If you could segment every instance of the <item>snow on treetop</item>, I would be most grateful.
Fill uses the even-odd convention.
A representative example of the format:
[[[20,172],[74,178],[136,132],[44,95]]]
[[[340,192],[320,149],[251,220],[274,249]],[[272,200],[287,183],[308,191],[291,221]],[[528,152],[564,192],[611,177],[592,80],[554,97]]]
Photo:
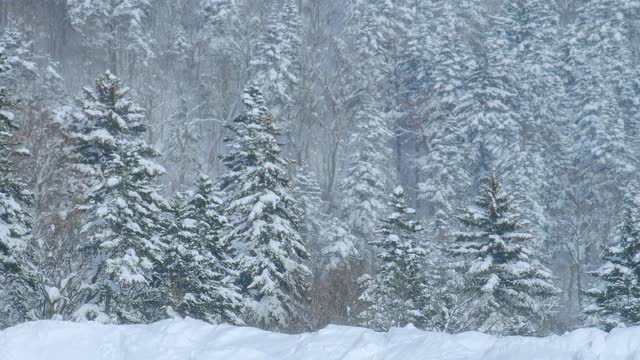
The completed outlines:
[[[493,264],[493,256],[489,255],[482,259],[478,259],[472,262],[470,267],[469,268],[469,273],[478,273],[483,272],[489,269]]]
[[[2,117],[10,121],[14,121],[15,117],[15,115],[11,112],[4,110],[0,110],[0,117]]]
[[[252,108],[256,108],[264,105],[265,103],[264,99],[261,92],[254,84],[250,84],[244,91],[242,95],[242,101],[247,107]]]
[[[491,274],[485,285],[482,286],[481,289],[484,292],[491,292],[497,287],[500,282],[500,278],[495,274]]]

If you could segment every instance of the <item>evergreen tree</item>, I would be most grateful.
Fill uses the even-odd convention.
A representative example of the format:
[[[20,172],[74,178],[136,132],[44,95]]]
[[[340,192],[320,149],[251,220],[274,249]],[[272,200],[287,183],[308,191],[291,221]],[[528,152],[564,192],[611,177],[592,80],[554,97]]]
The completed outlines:
[[[524,218],[531,223],[530,231],[534,234],[539,246],[547,242],[548,218],[543,197],[550,191],[548,179],[557,176],[555,163],[563,153],[562,145],[567,146],[566,141],[560,133],[560,120],[559,105],[563,95],[562,83],[559,75],[559,48],[556,34],[559,28],[559,16],[553,1],[543,0],[517,0],[503,3],[500,9],[500,16],[496,18],[495,36],[504,40],[501,51],[511,64],[513,73],[518,74],[516,86],[519,99],[518,107],[519,123],[518,145],[510,155],[509,164],[510,168],[504,180],[517,195],[520,200]]]
[[[149,59],[154,58],[153,42],[146,28],[148,17],[152,4],[151,0],[124,0],[120,1],[104,0],[66,0],[68,18],[72,27],[81,34],[85,46],[95,52],[97,60],[104,60],[107,67],[113,72],[117,74],[127,69],[130,76],[134,76],[132,64],[139,63],[147,66]]]
[[[595,271],[589,273],[599,281],[599,286],[586,291],[586,295],[592,298],[593,303],[585,309],[585,313],[588,317],[589,322],[603,326],[607,331],[615,327],[635,326],[640,324],[640,231],[637,212],[634,208],[626,208],[624,216],[624,220],[618,225],[614,243],[604,249],[602,259],[605,263]]]
[[[431,39],[431,52],[428,85],[424,93],[422,116],[422,132],[426,148],[424,156],[419,160],[419,172],[421,176],[419,184],[419,198],[424,201],[424,207],[432,220],[428,229],[432,235],[442,239],[451,224],[457,199],[465,192],[471,178],[465,169],[466,155],[464,143],[466,136],[463,132],[467,120],[455,117],[454,112],[461,95],[465,93],[465,77],[470,70],[468,65],[472,63],[472,50],[459,27],[464,21],[454,3],[444,2],[438,9],[431,12],[433,29],[427,27],[426,32],[416,35],[421,39]]]
[[[466,209],[459,217],[461,223],[469,230],[455,233],[455,242],[449,250],[452,255],[461,257],[459,268],[465,278],[464,291],[475,299],[470,306],[477,328],[482,331],[501,334],[536,334],[544,331],[539,325],[549,315],[544,304],[560,292],[552,282],[552,274],[536,258],[536,254],[531,251],[532,236],[526,232],[525,225],[512,205],[512,199],[503,191],[495,175],[485,178],[481,195],[475,200],[474,205]]]
[[[223,161],[228,170],[222,177],[221,186],[227,198],[225,214],[231,224],[223,239],[234,246],[238,254],[237,259],[241,271],[239,284],[249,303],[250,312],[246,318],[249,324],[271,329],[291,329],[303,316],[309,282],[310,271],[304,263],[308,258],[308,252],[299,232],[300,220],[300,211],[294,199],[289,195],[290,181],[285,168],[290,162],[280,156],[280,149],[276,140],[279,133],[266,106],[260,90],[251,83],[244,92],[242,100],[247,109],[227,127],[233,134],[227,140],[229,150]]]
[[[24,149],[16,137],[16,133],[19,128],[14,114],[11,110],[15,105],[15,101],[6,86],[12,68],[8,65],[4,41],[0,43],[0,316],[0,327],[8,326],[24,320],[31,309],[28,308],[29,297],[34,295],[33,278],[28,260],[28,255],[25,251],[31,239],[31,230],[30,215],[27,210],[32,201],[32,194],[21,179],[16,176],[16,157],[30,154],[28,150]]]
[[[213,184],[207,176],[201,175],[196,182],[196,189],[184,194],[174,201],[173,211],[174,215],[173,227],[169,231],[169,248],[164,262],[169,281],[168,288],[172,309],[182,316],[188,316],[215,324],[223,322],[234,324],[241,324],[242,298],[237,287],[233,283],[236,277],[235,266],[230,245],[219,238],[227,221],[220,213],[222,206],[222,200],[213,195]]]
[[[372,241],[371,237],[377,226],[377,219],[381,218],[385,210],[385,190],[387,175],[387,168],[390,155],[386,143],[391,135],[376,106],[371,103],[366,103],[357,113],[355,119],[354,132],[350,141],[350,151],[349,158],[350,162],[339,188],[343,192],[342,209],[345,220],[357,236],[365,241]],[[360,251],[365,250],[366,244],[362,243],[357,245]]]
[[[349,0],[347,4],[346,14],[349,34],[354,43],[355,57],[359,72],[358,76],[363,83],[363,87],[367,89],[370,95],[381,95],[387,90],[392,91],[397,90],[395,85],[380,92],[374,91],[378,88],[375,84],[381,81],[396,82],[395,74],[401,61],[401,47],[408,32],[408,26],[413,20],[411,10],[402,2],[394,2],[387,0]],[[386,101],[394,101],[390,99],[382,99]]]
[[[371,243],[381,251],[377,256],[381,263],[374,277],[362,295],[361,300],[366,304],[366,308],[360,315],[366,325],[379,330],[387,330],[391,327],[402,327],[410,323],[422,328],[429,316],[429,308],[426,282],[422,266],[426,253],[417,243],[419,234],[422,230],[421,226],[414,220],[415,211],[407,206],[404,199],[404,190],[398,186],[392,193],[389,207],[391,212],[389,216],[383,220],[380,230],[381,238]]]
[[[461,96],[454,110],[454,116],[465,136],[467,147],[467,155],[466,172],[475,176],[472,180],[472,184],[477,184],[483,175],[493,168],[508,169],[518,165],[512,162],[512,154],[516,154],[521,124],[520,110],[521,106],[517,85],[518,79],[513,66],[513,62],[508,57],[504,56],[505,40],[492,34],[483,45],[482,51],[476,58],[465,79],[466,90]]]
[[[600,1],[584,1],[577,5],[576,22],[569,27],[562,39],[563,72],[566,94],[562,109],[566,124],[563,130],[571,145],[561,172],[569,185],[563,186],[559,196],[562,200],[556,213],[559,219],[558,230],[567,232],[567,252],[571,260],[569,289],[567,289],[568,305],[576,315],[583,311],[586,270],[597,258],[597,250],[612,234],[616,220],[614,214],[618,214],[623,195],[622,190],[633,175],[637,164],[632,152],[634,143],[628,143],[628,130],[633,129],[634,117],[626,113],[619,100],[632,97],[619,95],[622,88],[615,84],[624,84],[626,76],[616,71],[629,59],[625,39],[626,2]]]
[[[281,6],[275,5],[273,9],[266,28],[256,45],[256,56],[251,62],[251,70],[255,84],[260,84],[262,91],[270,96],[268,103],[273,109],[274,115],[283,119],[288,113],[288,107],[292,105],[295,88],[299,81],[300,75],[300,54],[302,43],[302,23],[295,0],[284,0]],[[285,130],[289,131],[289,125],[284,123]]]
[[[74,142],[74,167],[87,179],[88,189],[82,205],[83,219],[82,233],[85,238],[83,250],[91,261],[91,273],[84,281],[92,292],[83,308],[79,310],[77,317],[81,319],[85,315],[116,323],[139,323],[156,319],[156,306],[160,301],[157,289],[157,272],[165,246],[160,238],[164,222],[164,212],[169,206],[160,195],[154,181],[166,171],[152,160],[160,155],[142,140],[145,131],[143,110],[130,100],[127,89],[116,76],[108,72],[98,78],[94,88],[85,88],[79,111],[74,112],[71,127],[71,138]]]

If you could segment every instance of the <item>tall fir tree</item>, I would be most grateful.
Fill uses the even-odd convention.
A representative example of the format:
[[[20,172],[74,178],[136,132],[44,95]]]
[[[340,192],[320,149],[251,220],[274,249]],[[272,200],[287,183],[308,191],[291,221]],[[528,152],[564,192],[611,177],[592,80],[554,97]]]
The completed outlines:
[[[473,175],[470,182],[474,185],[479,184],[483,176],[493,168],[502,169],[511,169],[519,164],[512,162],[512,154],[516,153],[521,127],[521,117],[519,112],[521,104],[517,86],[518,76],[514,71],[513,60],[505,55],[506,40],[498,36],[495,32],[491,32],[483,43],[480,53],[473,59],[473,63],[465,77],[465,90],[459,99],[454,110],[454,116],[465,136],[467,147],[467,153],[466,172]]]
[[[526,227],[513,207],[511,198],[502,189],[495,175],[485,178],[481,194],[475,201],[473,206],[466,208],[459,218],[467,230],[454,234],[455,240],[448,251],[453,255],[460,257],[459,268],[464,277],[464,290],[473,300],[470,306],[475,323],[474,328],[483,331],[500,334],[537,334],[546,332],[542,325],[549,315],[546,303],[560,292],[552,282],[553,277],[550,271],[539,262],[535,253],[531,250],[532,236],[526,232]]]
[[[342,209],[346,222],[353,230],[356,235],[366,242],[373,240],[371,236],[375,231],[377,224],[377,219],[381,218],[386,207],[385,200],[385,192],[388,170],[390,153],[386,143],[391,135],[376,106],[372,103],[365,103],[356,114],[353,134],[350,140],[349,165],[338,188],[343,192]],[[358,246],[361,251],[367,247],[367,243],[360,243]]]
[[[519,131],[517,145],[509,156],[509,169],[504,180],[519,198],[524,218],[531,223],[530,230],[534,235],[539,247],[548,242],[547,235],[549,223],[549,218],[544,204],[550,191],[549,179],[556,176],[557,164],[567,143],[560,131],[560,120],[559,105],[564,92],[559,74],[559,45],[556,34],[559,30],[559,16],[554,2],[547,0],[517,0],[503,3],[499,10],[494,26],[495,36],[504,40],[501,51],[511,64],[512,72],[517,75],[516,89],[518,96]]]
[[[26,319],[28,312],[33,310],[28,307],[29,297],[34,295],[32,270],[25,250],[32,240],[31,233],[31,218],[27,208],[32,202],[32,195],[20,177],[16,176],[17,158],[29,154],[28,150],[24,149],[17,137],[18,123],[11,108],[15,108],[16,101],[7,87],[12,69],[8,64],[5,47],[6,43],[0,40],[0,319],[0,327],[9,326]]]
[[[456,5],[450,2],[443,3],[438,7],[430,2],[425,2],[431,5],[430,19],[425,19],[434,28],[425,28],[426,32],[414,35],[423,41],[429,38],[431,57],[428,52],[421,55],[430,59],[427,82],[420,115],[422,119],[421,133],[425,147],[425,152],[418,162],[420,178],[419,185],[419,196],[427,213],[432,220],[427,229],[429,233],[438,238],[446,237],[447,230],[451,224],[460,195],[466,192],[470,179],[465,167],[466,157],[464,142],[466,136],[463,132],[466,119],[461,119],[454,116],[454,111],[461,95],[465,93],[465,77],[470,70],[469,66],[472,62],[472,49],[460,28],[465,22]]]
[[[279,117],[281,121],[287,120],[289,109],[293,102],[295,89],[299,81],[301,68],[300,55],[302,44],[302,22],[296,2],[292,0],[285,0],[280,4],[276,1],[263,34],[256,43],[255,58],[250,62],[253,81],[261,86],[262,91],[267,95],[267,101],[275,116]],[[285,123],[285,131],[289,131],[289,124]]]
[[[81,233],[85,238],[82,248],[90,262],[91,270],[85,281],[91,292],[87,298],[87,304],[77,311],[77,319],[89,316],[106,322],[123,323],[139,323],[154,320],[159,316],[156,312],[161,299],[157,287],[158,280],[157,271],[166,246],[161,239],[168,204],[159,193],[155,180],[166,171],[152,160],[160,154],[142,140],[145,130],[143,110],[131,101],[128,90],[116,76],[108,72],[98,78],[94,88],[84,88],[84,97],[79,102],[80,109],[73,114],[70,137],[74,143],[72,157],[75,169],[83,175],[87,182],[88,189],[80,208],[83,212]]]
[[[624,218],[617,228],[614,243],[606,247],[602,255],[602,259],[605,263],[595,271],[589,273],[597,279],[598,286],[586,291],[586,295],[592,299],[593,303],[585,308],[585,313],[590,326],[594,324],[604,327],[607,331],[615,327],[635,326],[640,324],[640,230],[636,208],[626,208]]]
[[[422,328],[429,318],[430,305],[428,296],[426,279],[422,265],[427,254],[425,250],[418,245],[418,238],[423,229],[415,219],[415,211],[406,205],[402,187],[397,187],[392,193],[389,207],[390,213],[383,221],[379,230],[380,238],[371,243],[380,250],[377,256],[381,263],[375,275],[361,296],[361,301],[365,303],[366,308],[360,315],[366,325],[378,330],[387,330],[391,327],[402,327],[410,323]]]
[[[562,71],[566,93],[562,111],[568,125],[564,126],[565,138],[569,140],[570,146],[562,173],[569,185],[565,185],[559,196],[563,201],[555,213],[559,220],[558,230],[567,232],[567,252],[571,261],[570,274],[570,288],[566,289],[570,311],[577,316],[583,311],[583,296],[586,289],[586,268],[596,265],[597,251],[613,233],[623,196],[623,190],[637,167],[635,157],[632,153],[634,146],[629,140],[628,131],[634,128],[635,117],[626,112],[620,101],[634,96],[620,96],[626,86],[617,86],[625,83],[628,77],[618,71],[629,61],[627,31],[624,24],[628,20],[626,7],[630,2],[600,1],[585,1],[579,3],[576,9],[576,21],[564,32],[562,40]]]
[[[152,4],[152,0],[127,0],[123,1],[97,0],[86,1],[80,0],[67,0],[67,11],[69,23],[82,37],[85,46],[96,55],[96,60],[103,61],[107,68],[116,74],[125,73],[130,76],[134,76],[135,64],[148,65],[149,60],[154,57],[153,41],[148,31],[148,17]]]
[[[299,232],[300,222],[300,210],[290,194],[290,180],[285,168],[290,162],[281,157],[277,139],[279,132],[266,106],[261,92],[256,85],[251,84],[245,89],[242,100],[247,109],[227,126],[232,135],[227,139],[228,153],[222,159],[228,171],[221,178],[221,189],[225,192],[226,200],[225,214],[231,224],[223,239],[235,246],[240,273],[239,285],[248,301],[249,311],[246,318],[248,324],[271,329],[286,330],[300,325],[303,318],[309,283],[310,271],[305,263],[308,258],[308,252]]]
[[[213,194],[213,183],[206,175],[200,175],[195,184],[196,188],[181,195],[174,201],[173,211],[174,215],[173,224],[167,234],[169,238],[167,253],[164,265],[168,280],[167,289],[170,295],[169,305],[181,316],[188,316],[215,324],[224,322],[239,325],[243,324],[241,318],[243,307],[242,298],[234,282],[237,275],[231,246],[220,238],[227,221],[221,214],[222,200]]]

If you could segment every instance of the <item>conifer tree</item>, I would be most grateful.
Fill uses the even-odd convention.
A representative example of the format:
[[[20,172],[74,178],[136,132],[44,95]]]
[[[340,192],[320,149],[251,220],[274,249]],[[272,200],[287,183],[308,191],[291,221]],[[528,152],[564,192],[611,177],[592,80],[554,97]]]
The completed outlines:
[[[469,73],[472,62],[472,54],[470,45],[459,28],[464,22],[455,4],[445,1],[436,11],[434,5],[431,13],[432,19],[424,19],[435,28],[426,28],[427,33],[416,34],[421,39],[431,39],[430,57],[428,53],[421,55],[430,59],[428,86],[424,93],[422,131],[426,147],[424,156],[420,159],[418,164],[421,177],[419,184],[419,196],[432,220],[427,230],[434,236],[443,238],[452,222],[457,200],[467,189],[470,179],[466,166],[466,149],[464,141],[466,135],[463,131],[467,120],[455,117],[454,112],[461,95],[465,93],[465,76]],[[429,37],[430,32],[435,35]]]
[[[465,79],[465,85],[466,89],[460,98],[454,110],[454,117],[466,139],[467,149],[466,173],[476,175],[471,179],[473,184],[479,183],[480,177],[492,168],[507,169],[517,165],[510,161],[512,156],[516,151],[520,133],[521,121],[519,110],[521,105],[517,87],[518,75],[514,71],[513,64],[503,53],[505,46],[505,39],[492,35],[483,46],[482,51],[476,58]]]
[[[88,190],[80,208],[83,212],[82,234],[85,238],[83,250],[91,261],[91,273],[85,280],[87,287],[93,291],[87,299],[87,305],[79,309],[76,318],[81,318],[88,314],[103,321],[119,323],[138,323],[152,320],[159,315],[154,314],[160,301],[157,289],[157,272],[165,245],[160,238],[168,204],[161,196],[154,181],[166,171],[152,160],[160,155],[142,140],[145,130],[143,110],[131,101],[128,90],[117,77],[108,72],[98,78],[94,88],[84,88],[84,98],[79,101],[79,111],[73,113],[70,136],[74,143],[73,154],[74,168],[86,178]]]
[[[344,214],[344,219],[358,237],[367,242],[373,240],[371,236],[377,227],[377,219],[381,218],[386,206],[385,201],[385,192],[387,173],[387,169],[390,153],[385,143],[391,135],[376,106],[372,103],[362,104],[362,108],[356,113],[353,135],[350,140],[351,151],[349,155],[350,164],[339,187],[344,195],[342,199],[342,210]],[[362,252],[366,247],[366,243],[361,243],[357,246]]]
[[[481,195],[458,217],[467,230],[454,234],[455,242],[449,250],[452,255],[460,257],[459,269],[465,278],[464,291],[472,297],[471,311],[478,330],[501,334],[533,334],[544,332],[540,324],[548,315],[544,302],[549,300],[559,293],[552,281],[552,273],[540,263],[531,249],[532,236],[526,232],[525,224],[520,220],[520,216],[513,207],[511,198],[503,191],[495,175],[491,175],[484,180]]]
[[[561,169],[567,182],[558,192],[563,202],[559,205],[556,214],[559,230],[567,229],[567,251],[571,261],[570,286],[567,290],[569,305],[575,314],[583,312],[583,296],[587,286],[585,282],[587,268],[593,266],[597,251],[613,233],[616,225],[616,217],[611,215],[620,213],[624,189],[637,168],[636,152],[637,114],[633,99],[638,96],[631,95],[629,81],[636,77],[624,72],[634,67],[628,66],[631,56],[630,26],[634,17],[631,12],[638,10],[637,6],[627,1],[588,1],[579,2],[576,7],[576,21],[564,33],[562,40],[562,73],[567,93],[563,102],[563,117],[568,124],[563,129],[571,146]]]
[[[268,102],[272,109],[275,116],[284,118],[287,114],[286,110],[292,104],[294,95],[293,93],[300,77],[300,52],[302,44],[302,23],[295,0],[285,0],[280,7],[276,1],[266,28],[256,45],[256,54],[255,59],[251,61],[251,70],[255,83],[260,85],[263,92],[269,95]],[[285,131],[289,131],[289,125],[285,124]]]
[[[617,226],[614,243],[604,249],[602,260],[606,263],[590,274],[598,280],[598,286],[584,292],[593,300],[592,304],[585,309],[588,321],[604,327],[607,331],[615,327],[635,326],[640,324],[640,231],[637,211],[633,208],[626,208],[623,221]]]
[[[228,153],[222,159],[228,171],[221,178],[221,188],[225,193],[226,207],[225,214],[231,224],[223,239],[235,246],[240,273],[239,285],[248,302],[247,323],[269,329],[291,329],[303,316],[309,282],[310,271],[304,262],[308,259],[308,252],[299,232],[300,222],[300,210],[290,194],[290,180],[284,167],[290,162],[281,157],[277,139],[279,132],[266,106],[260,90],[251,83],[245,90],[242,100],[247,109],[228,126],[231,136],[227,139]]]
[[[195,183],[196,189],[183,194],[176,199],[173,207],[174,219],[172,228],[168,232],[169,246],[164,264],[169,279],[168,288],[170,295],[170,305],[178,314],[214,323],[222,323],[241,324],[242,298],[234,283],[236,274],[231,246],[220,238],[227,220],[220,213],[222,209],[222,200],[213,194],[213,184],[207,176],[201,175]]]
[[[563,153],[563,146],[569,146],[560,132],[560,122],[559,106],[563,92],[562,83],[559,75],[559,48],[556,34],[559,27],[559,16],[553,1],[543,0],[517,0],[502,3],[494,27],[493,36],[504,40],[500,51],[510,64],[513,73],[517,75],[516,89],[519,99],[517,106],[519,117],[518,144],[509,155],[508,170],[504,180],[518,196],[523,213],[524,218],[531,223],[530,231],[534,234],[539,247],[547,241],[548,216],[544,204],[543,196],[549,193],[549,179],[557,175],[557,169],[554,165]]]
[[[129,75],[133,75],[131,65],[137,62],[147,66],[149,60],[154,57],[153,42],[147,30],[147,19],[152,3],[148,0],[128,0],[124,1],[96,0],[89,1],[79,0],[67,0],[67,7],[68,17],[71,26],[82,35],[86,47],[95,53],[100,60],[104,60],[108,68],[117,75],[128,67]],[[124,62],[126,58],[130,63]]]
[[[15,105],[15,100],[7,87],[8,79],[11,68],[8,63],[3,42],[0,42],[0,319],[0,327],[8,326],[24,320],[30,310],[28,306],[30,298],[34,293],[32,272],[25,251],[31,238],[31,230],[30,215],[27,210],[32,201],[32,194],[21,179],[16,176],[16,157],[28,155],[28,150],[24,149],[16,137],[16,132],[19,128],[14,114],[11,110]]]
[[[418,245],[418,237],[423,228],[414,219],[416,211],[406,206],[404,198],[404,190],[398,186],[392,193],[389,206],[390,215],[381,221],[380,238],[371,243],[381,251],[377,256],[381,263],[374,277],[362,295],[361,300],[366,304],[366,308],[360,315],[366,325],[379,330],[387,330],[391,327],[402,327],[410,323],[422,328],[429,317],[428,313],[430,306],[428,300],[426,279],[422,267],[426,254],[425,250]]]

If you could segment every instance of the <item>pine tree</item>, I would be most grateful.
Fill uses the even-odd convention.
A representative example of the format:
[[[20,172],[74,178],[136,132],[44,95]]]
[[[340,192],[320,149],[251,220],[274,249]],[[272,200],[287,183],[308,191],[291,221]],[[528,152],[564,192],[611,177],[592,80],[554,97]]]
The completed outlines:
[[[404,199],[404,190],[398,186],[392,193],[389,206],[391,213],[387,218],[383,219],[380,229],[380,238],[371,243],[381,251],[377,256],[381,264],[371,282],[361,296],[361,300],[366,304],[366,308],[360,315],[366,325],[378,330],[387,330],[391,327],[402,327],[410,323],[422,328],[429,317],[429,309],[426,280],[424,275],[422,265],[427,252],[418,245],[418,237],[423,228],[414,220],[415,211],[407,206]]]
[[[637,165],[632,152],[632,143],[627,143],[628,138],[627,131],[635,127],[627,122],[634,122],[633,117],[626,114],[618,101],[629,97],[622,96],[618,85],[626,76],[613,70],[629,59],[625,49],[624,28],[625,17],[622,8],[625,2],[597,1],[583,1],[577,8],[577,20],[565,33],[562,42],[563,77],[565,82],[566,98],[563,102],[563,115],[569,124],[564,129],[566,139],[570,140],[571,147],[567,155],[562,173],[569,185],[564,187],[559,197],[565,201],[558,206],[559,230],[570,229],[565,236],[568,240],[567,252],[571,260],[571,288],[567,289],[569,305],[575,315],[583,311],[583,296],[585,288],[586,268],[593,265],[597,250],[611,234],[615,226],[615,217],[610,215],[619,213],[623,195],[621,190],[632,176]],[[604,212],[610,216],[601,216]]]
[[[81,34],[86,47],[96,52],[98,60],[106,60],[106,66],[113,72],[117,74],[125,69],[129,69],[129,75],[133,75],[131,64],[136,62],[147,66],[149,59],[154,58],[153,42],[146,28],[149,13],[152,5],[150,0],[124,0],[120,1],[104,0],[67,0],[67,7],[68,17],[72,27]]]
[[[0,327],[8,326],[24,320],[30,310],[28,306],[29,297],[34,295],[33,278],[25,250],[31,240],[31,230],[30,215],[27,210],[32,201],[32,194],[21,179],[16,176],[16,157],[28,155],[28,150],[24,149],[16,137],[16,132],[19,128],[14,113],[10,110],[15,107],[15,101],[6,86],[9,75],[12,70],[8,63],[5,53],[5,43],[0,41],[0,316]]]
[[[466,209],[459,217],[460,221],[469,230],[455,233],[455,242],[449,250],[451,254],[461,258],[459,268],[465,278],[464,291],[474,299],[470,307],[478,329],[492,333],[505,334],[535,334],[545,331],[539,326],[548,314],[544,303],[560,292],[552,282],[552,274],[536,258],[536,254],[531,251],[532,236],[526,232],[525,225],[512,205],[512,200],[502,189],[496,177],[492,175],[485,179],[481,195],[475,200],[474,205]]]
[[[434,26],[426,29],[424,33],[417,34],[419,39],[431,39],[431,48],[432,56],[422,55],[430,58],[428,85],[424,92],[422,129],[426,148],[424,156],[419,160],[419,172],[421,176],[419,184],[419,198],[424,201],[424,207],[432,220],[428,230],[436,237],[443,238],[452,221],[457,199],[466,192],[471,177],[466,171],[466,155],[464,143],[466,136],[463,132],[467,120],[455,117],[454,112],[461,95],[465,93],[465,77],[470,70],[469,65],[472,61],[472,50],[459,28],[464,20],[454,4],[446,1],[437,11],[432,10],[430,19],[424,19]]]
[[[98,78],[94,88],[85,88],[79,111],[75,112],[71,127],[71,138],[74,142],[74,168],[87,178],[88,190],[80,210],[84,211],[82,233],[85,238],[83,248],[92,264],[92,274],[84,280],[93,292],[87,303],[77,314],[81,318],[90,308],[92,316],[99,316],[101,320],[119,323],[138,323],[155,319],[156,304],[160,301],[158,292],[154,288],[157,282],[157,269],[162,260],[162,254],[165,247],[160,237],[168,204],[158,193],[158,188],[154,183],[155,179],[165,173],[164,169],[152,160],[160,155],[142,140],[145,131],[143,110],[130,100],[127,89],[116,76],[108,72]]]
[[[520,101],[518,105],[519,121],[518,145],[510,156],[509,162],[511,167],[504,180],[519,197],[524,212],[523,216],[531,223],[531,230],[534,234],[539,246],[547,242],[548,217],[544,205],[544,196],[550,192],[548,179],[557,176],[555,163],[563,152],[562,146],[567,143],[560,133],[560,120],[559,106],[563,92],[562,83],[559,75],[559,48],[556,34],[559,28],[559,16],[552,1],[544,0],[517,0],[503,3],[496,21],[494,32],[496,37],[504,40],[502,48],[503,55],[511,62],[512,71],[518,75],[516,86]]]
[[[594,302],[585,308],[585,313],[588,317],[588,321],[604,327],[607,331],[615,327],[635,326],[640,324],[640,231],[637,211],[633,208],[626,208],[623,221],[618,225],[614,243],[604,249],[602,259],[605,263],[595,271],[589,273],[599,281],[599,286],[585,292]]]
[[[355,119],[354,132],[350,140],[349,166],[339,186],[343,194],[342,203],[342,209],[345,220],[357,236],[365,241],[371,241],[370,234],[374,233],[377,226],[377,219],[381,218],[385,210],[385,190],[387,174],[387,168],[390,155],[386,143],[391,135],[376,106],[371,103],[366,103],[357,113]],[[365,249],[366,245],[362,243],[357,245],[360,251]]]
[[[251,70],[255,84],[260,84],[262,91],[270,96],[267,100],[272,109],[275,116],[283,118],[288,114],[288,108],[293,103],[294,91],[300,77],[300,53],[302,45],[302,23],[295,0],[284,0],[281,6],[275,5],[263,35],[258,40],[256,46],[256,56],[251,62]],[[289,131],[289,125],[285,124],[285,130]]]
[[[520,110],[521,106],[517,85],[518,79],[514,69],[512,60],[504,55],[505,40],[492,33],[483,45],[482,51],[474,60],[469,72],[465,77],[465,84],[466,90],[461,96],[454,111],[454,116],[462,131],[466,136],[465,144],[468,144],[466,172],[476,176],[471,179],[473,184],[479,183],[480,177],[487,173],[490,169],[510,169],[518,165],[511,161],[511,155],[516,153],[521,124]]]
[[[181,315],[203,320],[214,324],[224,322],[234,324],[241,324],[242,298],[234,282],[236,275],[231,246],[220,238],[227,221],[221,214],[222,200],[213,195],[213,184],[207,176],[201,175],[196,182],[196,189],[184,194],[174,201],[173,211],[174,215],[173,227],[168,231],[169,247],[164,263],[169,281],[170,304],[175,312]]]
[[[231,224],[223,239],[231,243],[236,248],[241,275],[239,285],[249,302],[250,311],[246,323],[270,329],[291,329],[302,318],[309,281],[310,271],[304,263],[308,258],[308,252],[299,232],[300,220],[300,211],[294,199],[289,195],[290,181],[285,168],[290,162],[280,156],[280,149],[276,140],[279,133],[267,108],[261,92],[255,85],[250,84],[244,92],[242,100],[247,109],[227,127],[233,134],[227,139],[228,152],[223,161],[228,170],[222,177],[221,188],[227,197],[225,214]]]
[[[408,26],[412,21],[411,11],[401,2],[394,2],[387,0],[349,0],[346,10],[348,29],[354,45],[356,63],[359,70],[358,76],[363,83],[364,88],[368,89],[370,95],[381,95],[381,93],[376,93],[375,89],[382,89],[374,84],[383,81],[394,82],[397,68],[401,60],[401,47],[408,32]],[[392,99],[382,99],[387,102]],[[397,89],[387,89],[392,91]]]

